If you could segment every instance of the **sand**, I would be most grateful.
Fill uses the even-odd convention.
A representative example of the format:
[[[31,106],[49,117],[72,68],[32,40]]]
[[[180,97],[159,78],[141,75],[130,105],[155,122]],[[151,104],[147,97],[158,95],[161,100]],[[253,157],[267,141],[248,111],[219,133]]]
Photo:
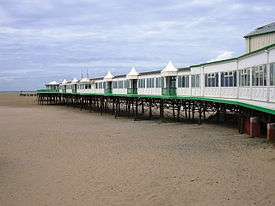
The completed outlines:
[[[245,135],[240,135],[236,129],[218,125],[203,124],[163,123],[156,121],[134,121],[129,118],[115,118],[108,114],[101,115],[73,108],[58,106],[39,106],[34,103],[34,98],[1,94],[0,99],[0,205],[6,206],[71,205],[146,205],[150,206],[157,205],[275,205],[275,150],[274,145],[266,143],[265,139],[249,138]]]

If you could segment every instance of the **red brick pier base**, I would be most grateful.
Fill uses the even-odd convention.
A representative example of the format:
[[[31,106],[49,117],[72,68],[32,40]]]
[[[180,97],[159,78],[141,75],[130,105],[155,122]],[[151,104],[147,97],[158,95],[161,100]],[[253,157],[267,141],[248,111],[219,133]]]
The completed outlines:
[[[275,141],[275,123],[268,123],[267,126],[267,140],[270,141]]]
[[[250,129],[249,133],[250,137],[260,137],[260,122],[258,117],[251,117],[250,120]]]

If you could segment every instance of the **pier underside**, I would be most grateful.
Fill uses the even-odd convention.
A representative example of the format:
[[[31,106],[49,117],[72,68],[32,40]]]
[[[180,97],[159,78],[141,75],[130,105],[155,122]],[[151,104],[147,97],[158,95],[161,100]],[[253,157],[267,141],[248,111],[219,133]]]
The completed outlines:
[[[37,94],[37,98],[38,104],[45,105],[63,105],[75,107],[85,110],[94,111],[102,113],[110,113],[116,117],[123,116],[133,117],[135,120],[142,119],[155,119],[168,120],[181,122],[190,122],[200,124],[206,121],[210,121],[218,123],[227,123],[236,126],[239,130],[240,133],[246,133],[254,137],[266,137],[269,133],[267,129],[270,125],[275,122],[275,110],[271,107],[262,107],[254,104],[248,101],[243,102],[231,100],[200,97],[151,96],[132,95],[92,94],[74,94],[64,93],[42,92]],[[273,137],[268,137],[268,139],[273,139]]]

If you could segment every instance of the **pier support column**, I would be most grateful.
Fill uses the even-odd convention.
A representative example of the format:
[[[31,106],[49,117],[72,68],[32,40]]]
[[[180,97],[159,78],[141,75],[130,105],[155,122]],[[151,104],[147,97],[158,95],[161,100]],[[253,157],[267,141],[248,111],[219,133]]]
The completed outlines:
[[[200,125],[201,124],[202,116],[202,107],[200,102],[199,106],[198,111],[199,109],[199,117],[198,124]]]
[[[160,100],[160,119],[163,119],[164,111],[163,104],[163,100]]]
[[[203,104],[203,120],[206,120],[206,114],[207,106],[205,101]]]
[[[177,121],[180,121],[180,111],[181,107],[181,103],[178,99],[177,104]]]
[[[172,101],[172,108],[173,116],[173,120],[175,120],[175,104],[173,100]]]
[[[250,137],[260,137],[260,122],[258,117],[251,117],[250,120],[250,128],[249,133]]]
[[[144,114],[144,101],[142,99],[141,103],[142,109],[142,114]]]
[[[149,102],[149,119],[152,119],[152,99],[150,99]]]
[[[270,141],[275,141],[275,123],[268,123],[267,126],[267,140]]]
[[[137,120],[138,116],[138,99],[136,99],[135,102],[135,116],[134,120]]]

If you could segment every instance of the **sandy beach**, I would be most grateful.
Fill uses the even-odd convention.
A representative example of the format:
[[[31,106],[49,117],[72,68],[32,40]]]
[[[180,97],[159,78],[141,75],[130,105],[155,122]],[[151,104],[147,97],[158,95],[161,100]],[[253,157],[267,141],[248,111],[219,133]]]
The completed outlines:
[[[239,134],[237,129],[220,125],[206,124],[162,123],[158,121],[134,121],[129,118],[115,118],[108,114],[91,113],[74,108],[59,106],[41,106],[36,104],[33,97],[20,97],[14,94],[0,94],[0,205],[6,206],[21,205],[19,206],[57,205],[61,206],[114,205],[220,205],[275,205],[275,149],[273,144],[266,143],[265,139],[257,138],[253,139]]]

